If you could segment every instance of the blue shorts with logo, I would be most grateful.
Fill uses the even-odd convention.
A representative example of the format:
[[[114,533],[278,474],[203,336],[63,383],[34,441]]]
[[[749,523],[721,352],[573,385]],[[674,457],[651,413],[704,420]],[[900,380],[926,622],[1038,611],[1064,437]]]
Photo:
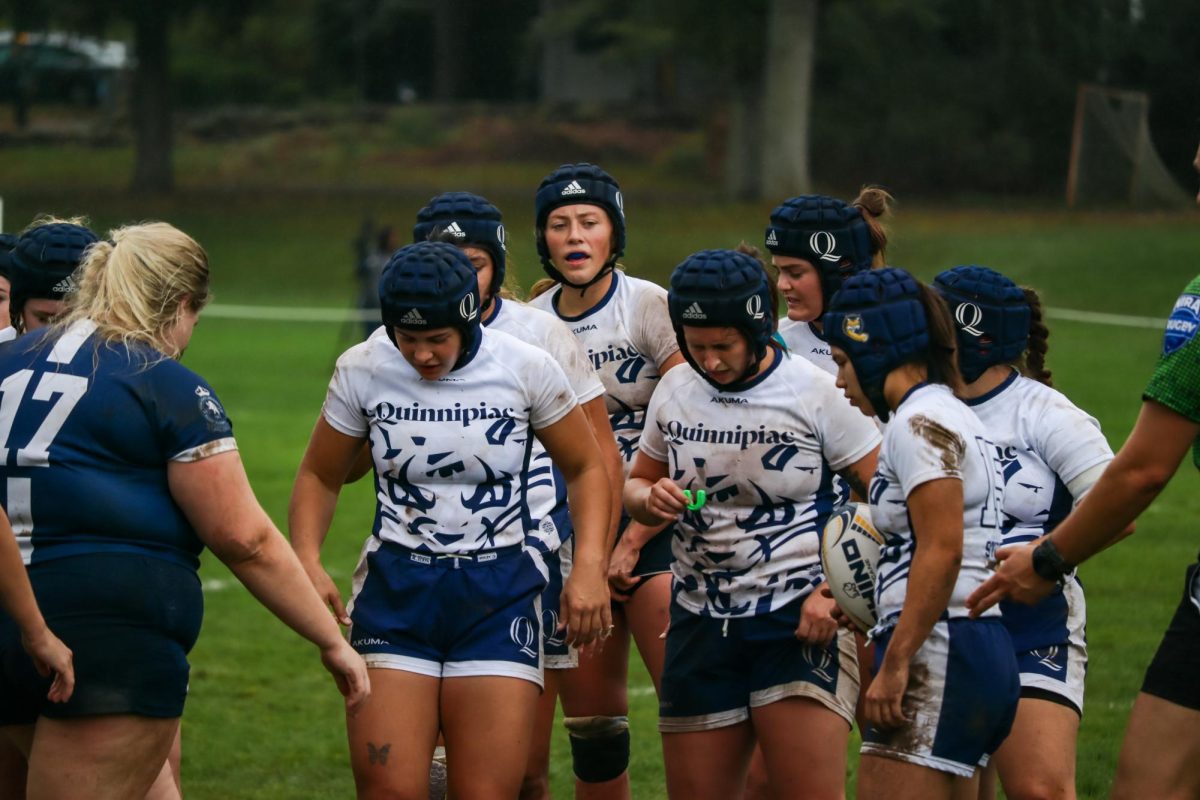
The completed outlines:
[[[525,679],[542,686],[542,644],[540,599],[546,580],[534,554],[518,546],[469,555],[439,555],[422,553],[371,537],[354,576],[355,593],[350,605],[350,643],[371,668],[398,669],[436,677],[503,676]]]
[[[43,616],[52,631],[72,650],[76,677],[75,691],[67,703],[52,703],[45,699],[51,679],[40,676],[21,645],[19,628],[9,616],[0,613],[0,725],[34,723],[38,717],[73,718],[110,714],[129,714],[160,718],[181,717],[188,689],[189,665],[186,657],[199,635],[203,613],[203,597],[196,570],[161,558],[130,553],[107,553],[72,556],[35,563],[29,569],[29,576]]]
[[[660,700],[660,731],[667,733],[708,730],[737,724],[750,718],[750,710],[794,696],[816,700],[852,724],[859,687],[859,675],[853,635],[844,629],[826,649],[808,645],[796,639],[802,601],[798,600],[770,614],[726,619],[697,615],[672,601]]]
[[[938,621],[912,659],[902,706],[910,721],[901,728],[882,730],[870,725],[863,733],[862,754],[895,759],[969,778],[978,766],[982,766],[1010,732],[1020,694],[1020,678],[1011,638],[998,617],[975,620],[960,618]],[[875,672],[879,670],[894,628],[875,638]]]
[[[557,630],[561,619],[561,597],[564,585],[571,572],[574,538],[565,541],[558,550],[544,555],[543,559],[548,570],[548,581],[541,597],[541,615],[544,656],[544,668],[549,669],[566,669],[578,666],[578,650],[567,643],[565,630]]]

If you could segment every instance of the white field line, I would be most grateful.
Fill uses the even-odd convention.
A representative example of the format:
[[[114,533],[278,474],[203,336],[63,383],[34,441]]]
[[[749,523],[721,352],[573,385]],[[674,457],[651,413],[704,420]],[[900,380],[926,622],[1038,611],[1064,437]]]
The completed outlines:
[[[218,318],[319,323],[363,322],[379,320],[379,311],[352,308],[266,306],[248,305],[212,304],[205,309],[204,314],[210,317]],[[1141,328],[1161,330],[1165,327],[1165,320],[1153,317],[1124,315],[1051,307],[1045,309],[1048,318],[1112,326]]]

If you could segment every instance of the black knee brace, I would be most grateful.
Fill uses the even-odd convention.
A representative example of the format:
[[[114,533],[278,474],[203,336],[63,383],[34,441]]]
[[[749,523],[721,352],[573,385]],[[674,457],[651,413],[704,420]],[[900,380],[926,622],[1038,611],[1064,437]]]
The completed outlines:
[[[586,783],[601,783],[617,778],[627,770],[630,756],[630,740],[627,716],[589,716],[565,718],[564,724],[568,731],[572,754],[574,771],[577,778]]]

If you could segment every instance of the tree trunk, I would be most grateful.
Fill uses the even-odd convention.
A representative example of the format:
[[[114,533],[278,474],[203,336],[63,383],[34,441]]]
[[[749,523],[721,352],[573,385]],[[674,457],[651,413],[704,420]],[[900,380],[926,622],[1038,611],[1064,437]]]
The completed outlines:
[[[760,198],[761,152],[760,142],[762,138],[761,123],[763,117],[757,85],[742,85],[736,87],[730,100],[728,129],[725,144],[725,166],[724,185],[726,197],[738,200],[756,200]]]
[[[434,40],[433,89],[434,100],[445,102],[458,99],[461,88],[462,63],[464,58],[463,29],[463,20],[464,10],[456,0],[438,0],[433,5]]]
[[[135,130],[135,162],[132,186],[136,191],[169,192],[173,189],[172,146],[172,113],[170,93],[170,63],[169,29],[171,3],[160,0],[144,0],[133,17],[137,63],[133,79],[133,107]]]
[[[813,66],[815,57],[818,0],[771,0],[768,15],[762,112],[761,162],[759,166],[761,199],[778,200],[792,195],[808,193],[811,189],[809,169],[809,123]]]

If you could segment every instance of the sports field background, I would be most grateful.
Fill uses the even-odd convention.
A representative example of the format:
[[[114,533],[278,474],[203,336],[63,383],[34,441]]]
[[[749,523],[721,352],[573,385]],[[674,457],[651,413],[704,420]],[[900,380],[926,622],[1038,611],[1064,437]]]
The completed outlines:
[[[358,188],[325,189],[331,176],[265,152],[223,161],[219,152],[181,151],[179,166],[183,191],[168,199],[138,198],[118,188],[128,171],[120,158],[97,160],[86,150],[28,148],[0,150],[6,231],[22,227],[37,211],[89,215],[97,232],[126,221],[165,219],[194,235],[209,250],[216,303],[347,309],[355,295],[351,242],[366,212],[406,233],[417,209],[437,190],[467,189],[485,193],[506,212],[512,269],[526,286],[540,275],[532,243],[532,195],[538,179],[557,164],[533,162],[463,169],[382,170],[368,175],[340,176]],[[310,646],[269,617],[210,555],[203,565],[207,611],[201,638],[192,655],[191,693],[184,719],[184,789],[188,798],[344,798],[353,796],[339,698]],[[987,264],[1040,289],[1049,306],[1165,319],[1179,291],[1200,268],[1200,222],[1194,212],[1166,215],[1062,212],[1055,205],[937,208],[902,198],[891,226],[890,262],[927,279],[944,267],[965,263]],[[1123,728],[1143,670],[1178,599],[1184,568],[1200,545],[1194,525],[1200,514],[1196,472],[1188,466],[1140,521],[1135,538],[1088,564],[1082,572],[1088,589],[1091,663],[1079,758],[1080,797],[1106,797]],[[252,483],[263,505],[282,528],[295,469],[320,406],[335,357],[360,329],[339,323],[253,321],[204,316],[183,362],[210,380],[229,412]],[[725,205],[711,198],[700,182],[622,164],[604,164],[623,181],[630,228],[626,264],[632,274],[663,282],[674,265],[694,250],[760,242],[770,205]],[[1160,330],[1051,320],[1050,363],[1056,386],[1099,419],[1115,449],[1129,432],[1160,345]],[[652,688],[635,656],[631,671],[634,798],[665,798]],[[326,566],[344,589],[373,516],[369,480],[346,489],[324,551]],[[552,778],[556,797],[570,797],[570,765],[564,734],[557,733]]]

